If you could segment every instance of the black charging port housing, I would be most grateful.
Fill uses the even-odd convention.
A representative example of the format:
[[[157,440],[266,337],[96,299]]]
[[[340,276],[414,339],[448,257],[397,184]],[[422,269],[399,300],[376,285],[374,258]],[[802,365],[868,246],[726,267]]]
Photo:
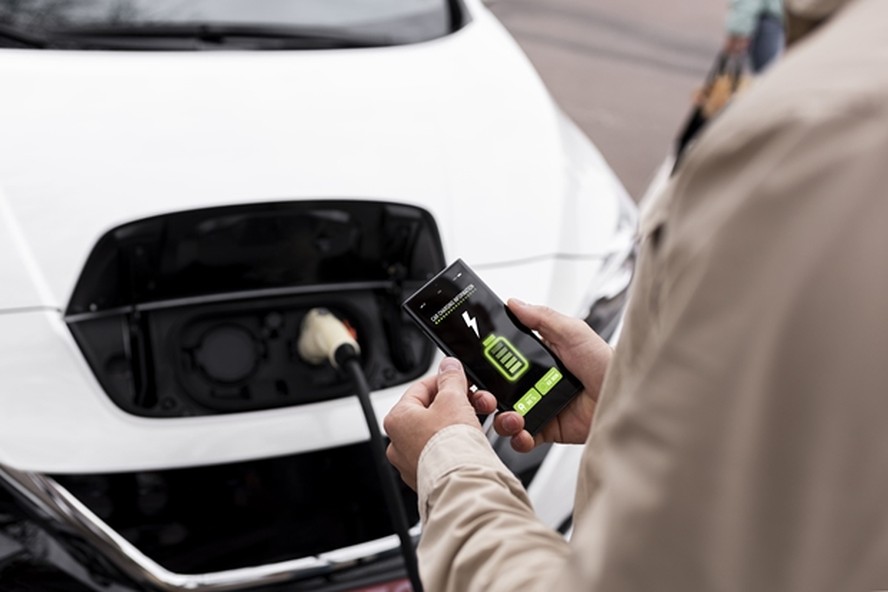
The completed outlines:
[[[443,267],[444,259],[437,227],[428,211],[406,205],[372,201],[325,200],[264,203],[175,212],[131,222],[108,231],[95,246],[80,276],[65,315],[66,322],[107,395],[122,409],[132,414],[151,417],[177,417],[250,411],[311,403],[352,395],[353,389],[335,369],[306,366],[295,348],[303,316],[314,307],[325,307],[353,327],[362,352],[361,364],[373,390],[404,384],[426,372],[434,355],[434,348],[402,314],[399,303]]]

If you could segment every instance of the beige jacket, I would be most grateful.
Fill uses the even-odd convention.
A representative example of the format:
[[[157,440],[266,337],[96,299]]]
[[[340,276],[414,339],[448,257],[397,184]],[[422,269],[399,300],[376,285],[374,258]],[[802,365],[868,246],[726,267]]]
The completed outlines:
[[[576,499],[575,532],[569,544],[537,520],[520,485],[500,463],[479,431],[461,425],[441,431],[425,446],[419,467],[420,510],[425,524],[418,554],[427,592],[606,591],[862,592],[888,589],[888,0],[851,0],[820,30],[799,44],[718,119],[689,152],[667,195],[642,225],[642,254],[624,332],[608,374],[584,456]],[[789,0],[790,7],[816,21],[843,4],[837,0]]]

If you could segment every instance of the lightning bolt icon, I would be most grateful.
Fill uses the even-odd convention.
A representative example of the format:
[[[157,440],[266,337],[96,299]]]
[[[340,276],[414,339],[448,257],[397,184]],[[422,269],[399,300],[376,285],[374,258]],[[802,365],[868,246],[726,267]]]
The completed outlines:
[[[471,316],[468,311],[462,312],[462,318],[467,326],[472,329],[478,338],[480,339],[480,335],[476,318]]]

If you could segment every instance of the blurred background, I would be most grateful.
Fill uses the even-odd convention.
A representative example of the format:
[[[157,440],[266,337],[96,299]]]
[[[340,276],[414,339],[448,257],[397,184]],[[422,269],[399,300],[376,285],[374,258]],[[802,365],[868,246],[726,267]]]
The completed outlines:
[[[727,2],[707,0],[494,0],[487,4],[518,41],[538,70],[557,102],[595,142],[636,201],[640,198],[689,110],[691,94],[700,84],[723,41]]]

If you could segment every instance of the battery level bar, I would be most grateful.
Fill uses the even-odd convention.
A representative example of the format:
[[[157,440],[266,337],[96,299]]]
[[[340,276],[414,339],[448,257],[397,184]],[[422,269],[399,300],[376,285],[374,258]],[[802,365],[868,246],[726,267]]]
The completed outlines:
[[[526,359],[511,342],[505,338],[491,334],[484,339],[483,343],[485,356],[491,365],[499,371],[505,378],[511,382],[517,381],[529,368],[529,364]]]

